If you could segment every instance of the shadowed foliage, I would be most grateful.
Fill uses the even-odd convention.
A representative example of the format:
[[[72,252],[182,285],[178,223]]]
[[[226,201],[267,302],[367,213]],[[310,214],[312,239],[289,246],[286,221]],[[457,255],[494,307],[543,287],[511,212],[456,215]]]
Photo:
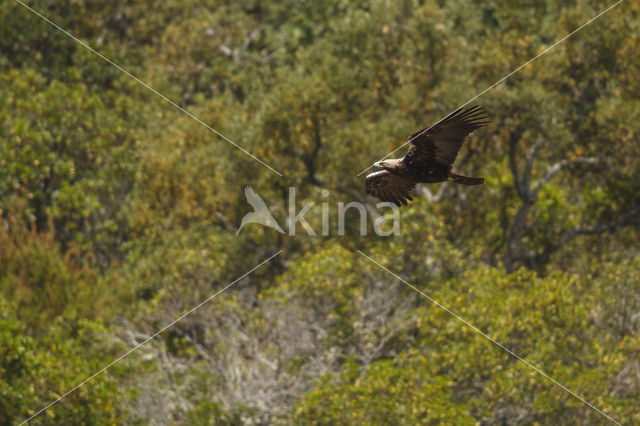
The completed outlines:
[[[454,170],[487,179],[483,186],[468,187],[447,182],[416,187],[414,201],[400,211],[400,235],[380,238],[372,232],[361,238],[356,209],[348,211],[343,237],[336,232],[338,203],[365,202],[369,216],[386,213],[363,190],[361,170],[401,145],[417,129],[428,127],[611,5],[603,0],[510,2],[502,0],[480,2],[420,0],[325,1],[135,0],[34,0],[28,4],[286,176],[278,176],[12,0],[0,5],[0,424],[20,422],[280,249],[283,253],[34,419],[33,424],[600,424],[606,419],[356,252],[362,251],[623,424],[638,424],[640,321],[640,103],[638,99],[640,2],[625,2],[473,102],[491,114],[491,123],[475,130],[457,155]],[[329,236],[310,237],[299,227],[296,237],[287,235],[288,188],[295,185],[297,210],[313,202],[306,219],[320,236],[322,202],[330,206]],[[249,185],[258,194],[285,232],[248,222],[236,237],[242,218],[251,211],[243,190]]]

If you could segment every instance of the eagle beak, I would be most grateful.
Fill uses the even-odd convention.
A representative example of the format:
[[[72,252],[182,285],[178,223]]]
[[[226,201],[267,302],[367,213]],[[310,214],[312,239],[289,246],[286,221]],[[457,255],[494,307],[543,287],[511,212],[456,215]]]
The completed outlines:
[[[376,162],[372,165],[375,167],[381,168],[379,167],[381,167],[380,162],[379,160],[378,162]]]

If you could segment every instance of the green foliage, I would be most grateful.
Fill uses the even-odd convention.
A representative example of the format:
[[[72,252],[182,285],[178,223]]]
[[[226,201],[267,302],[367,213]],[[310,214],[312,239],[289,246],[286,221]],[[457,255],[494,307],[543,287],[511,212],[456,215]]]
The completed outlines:
[[[27,335],[25,325],[17,319],[16,311],[9,306],[3,295],[0,299],[0,377],[0,422],[7,424],[24,420],[47,403],[52,401],[87,377],[108,360],[104,356],[104,351],[109,350],[110,344],[105,338],[105,329],[101,325],[84,320],[77,321],[72,327],[62,319],[49,323],[45,334],[36,339]],[[66,402],[52,407],[33,421],[37,424],[45,424],[62,422],[76,424],[115,424],[122,420],[122,399],[116,382],[108,377],[99,377],[67,398]]]
[[[1,146],[0,193],[2,210],[17,209],[41,230],[52,220],[59,240],[65,244],[73,242],[89,249],[94,244],[103,246],[120,242],[123,229],[122,218],[118,218],[119,206],[131,184],[135,155],[129,121],[130,100],[112,94],[99,98],[80,82],[70,84],[57,81],[48,81],[37,72],[28,69],[20,71],[15,70],[1,76],[0,94],[5,101],[0,108],[3,129],[0,134]]]
[[[501,423],[517,417],[523,423],[595,423],[601,421],[600,415],[590,410],[584,410],[582,404],[557,386],[502,350],[451,315],[425,301],[414,313],[416,338],[412,345],[393,359],[376,361],[364,369],[352,360],[344,363],[342,372],[337,377],[327,376],[319,381],[315,390],[306,395],[295,409],[294,420],[299,423],[412,423]],[[517,354],[526,354],[526,360],[542,369],[552,377],[623,422],[632,423],[639,419],[632,405],[637,393],[614,397],[602,391],[630,360],[628,350],[634,343],[613,338],[610,329],[594,326],[594,311],[611,291],[614,276],[596,281],[566,274],[553,274],[543,279],[523,270],[511,275],[487,266],[465,272],[464,277],[444,284],[438,291],[423,290],[432,297]]]
[[[35,422],[74,424],[271,424],[438,424],[593,424],[605,418],[358,254],[359,249],[622,423],[638,423],[639,313],[640,107],[637,96],[639,3],[625,2],[477,99],[495,118],[469,139],[455,167],[465,174],[487,177],[484,187],[423,186],[412,205],[402,208],[399,237],[358,236],[356,213],[349,212],[345,236],[336,235],[337,202],[364,201],[360,171],[404,142],[408,134],[433,123],[611,5],[601,0],[574,2],[490,0],[469,8],[469,1],[401,0],[294,2],[188,0],[62,1],[36,0],[28,4],[286,176],[280,177],[14,1],[0,3],[0,303],[0,423],[18,423],[203,300],[211,297],[279,249],[282,253],[41,414]],[[288,188],[295,185],[298,211],[305,202],[316,203],[306,218],[317,232],[321,227],[321,202],[331,205],[331,236],[291,236],[252,223],[234,235],[243,215],[250,211],[242,191],[249,184],[259,193],[283,228],[288,212]]]

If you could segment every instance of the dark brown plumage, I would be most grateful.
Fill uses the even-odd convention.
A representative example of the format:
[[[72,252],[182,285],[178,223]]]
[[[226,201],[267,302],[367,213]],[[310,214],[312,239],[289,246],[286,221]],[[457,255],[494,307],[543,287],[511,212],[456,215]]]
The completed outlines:
[[[365,182],[365,192],[384,201],[389,201],[398,205],[407,204],[407,200],[412,200],[410,193],[418,183],[433,183],[447,181],[468,185],[478,185],[484,183],[484,178],[467,177],[455,174],[451,170],[454,161],[467,136],[475,130],[489,123],[489,117],[481,107],[475,106],[465,110],[461,108],[455,111],[431,128],[422,129],[409,137],[410,147],[406,155],[401,159],[389,159],[378,162],[374,165],[384,169],[367,175]]]

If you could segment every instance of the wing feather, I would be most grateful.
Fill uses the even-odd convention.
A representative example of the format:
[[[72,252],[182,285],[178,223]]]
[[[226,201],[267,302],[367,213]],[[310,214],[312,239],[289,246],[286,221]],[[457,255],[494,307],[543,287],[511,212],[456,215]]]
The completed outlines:
[[[412,179],[396,175],[386,170],[370,173],[365,180],[365,189],[366,193],[376,197],[383,201],[392,202],[399,206],[402,205],[407,205],[407,200],[411,201],[413,200],[409,193],[415,188],[416,184]]]
[[[453,163],[467,136],[477,129],[487,124],[491,119],[482,107],[476,105],[466,109],[460,108],[446,117],[433,127],[420,130],[409,137],[411,144],[409,151],[403,160],[408,166],[433,168],[439,164],[450,168]]]
[[[264,202],[260,196],[254,191],[252,187],[247,186],[244,191],[248,203],[253,207],[256,212],[268,212],[269,210]]]

